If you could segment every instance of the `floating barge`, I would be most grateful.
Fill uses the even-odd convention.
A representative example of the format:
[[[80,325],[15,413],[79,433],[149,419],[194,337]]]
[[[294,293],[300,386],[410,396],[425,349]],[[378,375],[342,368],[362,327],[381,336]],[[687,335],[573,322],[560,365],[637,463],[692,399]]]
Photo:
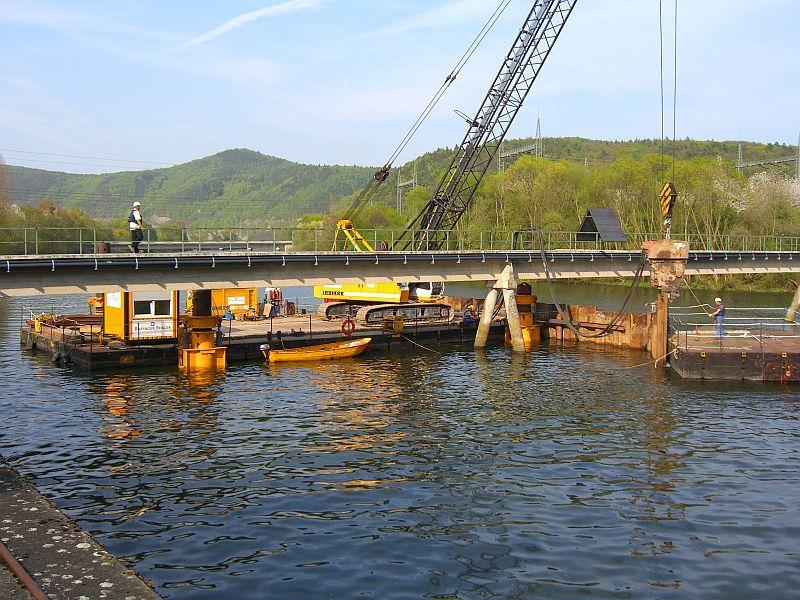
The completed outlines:
[[[718,339],[710,327],[697,327],[693,330],[674,333],[669,340],[670,367],[682,378],[700,380],[740,380],[787,383],[800,381],[800,337],[797,324],[791,324],[783,331],[735,330]],[[326,320],[314,313],[254,321],[242,320],[223,321],[219,344],[226,348],[228,362],[263,360],[260,346],[265,343],[276,349],[292,349],[312,345],[329,344],[362,337],[372,337],[372,348],[392,351],[420,344],[437,347],[440,343],[472,348],[477,324],[469,320],[438,324],[406,325],[402,334],[388,329],[358,326],[349,337],[342,333],[340,320]],[[21,328],[21,342],[25,348],[48,355],[56,362],[88,370],[124,369],[129,367],[177,366],[179,353],[176,342],[164,343],[103,343],[99,321],[95,315],[63,315],[46,322],[27,320]],[[609,336],[584,341],[572,333],[553,305],[536,303],[534,318],[537,340],[566,343],[586,343],[643,351],[650,349],[655,325],[654,313],[628,314],[613,327]],[[572,325],[590,333],[604,328],[616,314],[592,307],[573,305],[566,307],[566,313]],[[490,337],[499,341],[505,337],[505,320],[499,319],[492,324]]]
[[[402,334],[377,328],[357,327],[349,338],[341,332],[342,321],[327,321],[315,315],[298,315],[257,321],[224,321],[221,330],[221,345],[227,347],[227,362],[263,359],[260,346],[266,343],[277,349],[289,349],[312,345],[334,343],[362,337],[372,337],[372,346],[389,350],[412,346],[416,343],[435,346],[441,344],[472,346],[477,326],[472,323],[456,321],[447,324],[427,325],[406,325]],[[22,347],[32,351],[44,353],[57,362],[88,370],[99,370],[151,366],[178,366],[178,350],[175,343],[103,343],[98,321],[93,315],[63,315],[45,323],[30,319],[23,324],[20,331]],[[505,323],[498,321],[492,325],[492,338],[503,339]]]
[[[777,331],[766,334],[760,331],[749,330],[717,337],[710,328],[706,331],[678,332],[670,338],[671,355],[670,362],[672,368],[682,378],[700,380],[741,380],[785,383],[800,382],[800,337],[790,332]]]

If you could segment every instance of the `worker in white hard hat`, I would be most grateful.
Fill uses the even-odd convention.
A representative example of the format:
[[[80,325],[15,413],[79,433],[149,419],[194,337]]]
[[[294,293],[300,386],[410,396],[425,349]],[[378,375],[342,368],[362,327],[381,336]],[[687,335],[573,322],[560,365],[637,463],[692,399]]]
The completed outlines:
[[[131,232],[131,243],[128,245],[132,252],[139,253],[139,244],[144,240],[143,231],[143,222],[141,212],[141,204],[138,200],[134,202],[128,219],[130,232]]]
[[[725,305],[720,297],[716,297],[714,300],[715,306],[714,305],[715,310],[711,313],[708,315],[716,320],[716,329],[718,337],[723,337],[723,328],[725,317]]]

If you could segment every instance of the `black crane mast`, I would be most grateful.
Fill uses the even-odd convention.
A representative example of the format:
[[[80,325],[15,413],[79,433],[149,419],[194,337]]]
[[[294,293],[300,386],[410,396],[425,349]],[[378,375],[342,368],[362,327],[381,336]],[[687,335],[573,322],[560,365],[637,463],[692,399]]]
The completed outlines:
[[[413,250],[439,250],[445,245],[449,231],[453,230],[470,205],[477,188],[494,159],[500,145],[523,103],[578,0],[536,0],[474,119],[468,122],[469,127],[463,140],[457,148],[449,168],[440,181],[432,198],[418,215],[410,222],[394,244],[394,249]]]

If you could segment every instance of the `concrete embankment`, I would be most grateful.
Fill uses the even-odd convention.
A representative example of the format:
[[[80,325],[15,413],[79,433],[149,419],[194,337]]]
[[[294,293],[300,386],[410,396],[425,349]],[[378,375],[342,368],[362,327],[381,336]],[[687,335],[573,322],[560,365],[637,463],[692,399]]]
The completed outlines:
[[[18,579],[3,564],[0,568],[0,598],[8,600],[27,600],[33,598],[27,590],[22,585]]]
[[[13,557],[47,597],[63,599],[89,599],[116,598],[154,600],[160,598],[133,570],[126,567],[72,520],[59,510],[15,470],[0,459],[0,538]],[[4,564],[0,569],[0,598],[28,598],[32,597],[21,584],[19,576],[12,573]]]

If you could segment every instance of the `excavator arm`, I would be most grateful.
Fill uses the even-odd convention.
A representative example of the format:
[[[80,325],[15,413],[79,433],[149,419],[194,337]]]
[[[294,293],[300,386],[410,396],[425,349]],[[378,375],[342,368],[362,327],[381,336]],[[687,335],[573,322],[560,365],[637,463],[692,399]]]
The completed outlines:
[[[349,243],[353,250],[357,252],[365,251],[369,252],[374,251],[372,247],[354,227],[353,221],[361,211],[370,201],[383,183],[389,176],[391,165],[386,164],[374,174],[372,179],[361,191],[353,201],[342,219],[337,222],[332,251],[346,251]]]

